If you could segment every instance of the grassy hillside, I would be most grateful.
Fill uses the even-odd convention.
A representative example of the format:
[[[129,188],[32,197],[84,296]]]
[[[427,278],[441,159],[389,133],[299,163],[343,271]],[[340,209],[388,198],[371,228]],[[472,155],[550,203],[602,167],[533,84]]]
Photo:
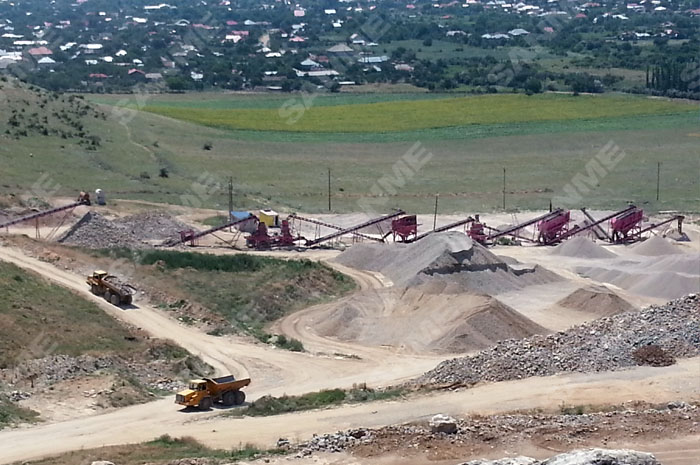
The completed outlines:
[[[147,349],[145,342],[132,340],[130,331],[108,315],[94,304],[61,287],[54,285],[11,264],[0,262],[0,293],[3,297],[0,301],[0,367],[5,368],[14,366],[25,359],[40,358],[47,355],[62,354],[75,356],[89,353],[130,355]]]
[[[319,212],[327,210],[327,168],[332,169],[333,211],[361,211],[363,198],[375,201],[377,211],[398,207],[415,212],[432,212],[435,194],[440,192],[440,211],[469,214],[500,209],[503,167],[508,167],[508,208],[543,208],[610,140],[626,152],[625,160],[586,194],[580,205],[595,208],[615,208],[628,201],[646,203],[646,209],[700,210],[700,189],[696,174],[700,167],[697,105],[631,97],[624,111],[664,111],[672,106],[677,113],[544,121],[464,125],[429,129],[355,133],[237,130],[214,128],[149,113],[104,106],[105,118],[83,118],[86,129],[102,138],[99,146],[89,151],[76,140],[38,134],[18,139],[0,134],[0,163],[3,167],[0,193],[34,197],[32,187],[48,173],[50,186],[58,186],[55,195],[74,196],[80,189],[104,188],[111,203],[116,197],[226,209],[228,175],[234,179],[234,208],[243,210],[270,206],[283,211]],[[277,110],[289,96],[248,96],[194,93],[150,96],[87,96],[136,108],[146,104],[169,109],[210,108],[222,110],[236,108],[267,111],[280,121]],[[314,97],[311,110],[335,111],[357,106],[361,109],[396,101],[395,105],[429,105],[443,100],[420,94],[340,96]],[[397,163],[416,141],[435,157],[394,193],[372,191],[374,185],[383,175],[396,179]],[[663,161],[661,202],[655,202],[656,162]],[[613,102],[623,97],[579,97],[578,102]],[[24,90],[29,107],[41,112],[33,91]],[[0,125],[7,118],[8,101],[0,94]],[[533,102],[527,96],[496,96]],[[158,176],[162,167],[168,171],[168,178]],[[343,106],[357,98],[362,105]],[[490,95],[473,101],[489,102]],[[556,103],[572,97],[553,98]]]
[[[263,339],[268,337],[263,333],[265,325],[295,311],[316,303],[340,297],[355,287],[354,280],[320,263],[308,260],[285,260],[248,254],[220,255],[160,250],[133,253],[125,250],[99,251],[98,253],[115,257],[125,257],[142,266],[136,270],[138,281],[150,289],[163,291],[163,296],[169,299],[162,302],[162,306],[176,313],[182,308],[186,309],[181,317],[188,321],[198,318],[210,325],[209,330],[218,333],[242,331]],[[196,311],[191,308],[193,303],[205,311]]]
[[[475,125],[511,124],[531,122],[556,122],[691,112],[696,109],[691,105],[669,101],[630,97],[576,96],[549,94],[532,96],[514,95],[495,95],[429,100],[399,101],[326,106],[311,105],[299,120],[291,123],[285,109],[227,109],[211,108],[207,102],[200,108],[184,108],[169,106],[147,105],[144,110],[166,116],[205,125],[230,129],[273,131],[348,133],[368,133],[419,130],[435,128]]]

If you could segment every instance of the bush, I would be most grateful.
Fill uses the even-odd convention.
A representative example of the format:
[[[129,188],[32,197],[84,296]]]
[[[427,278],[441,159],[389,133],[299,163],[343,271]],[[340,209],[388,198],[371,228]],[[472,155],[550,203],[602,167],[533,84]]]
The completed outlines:
[[[212,149],[213,148],[213,144],[209,142],[208,142],[203,145],[203,150],[207,150],[208,151]]]
[[[632,356],[637,365],[644,365],[656,367],[660,367],[669,366],[675,364],[675,358],[658,345],[648,345],[636,349],[632,354]]]

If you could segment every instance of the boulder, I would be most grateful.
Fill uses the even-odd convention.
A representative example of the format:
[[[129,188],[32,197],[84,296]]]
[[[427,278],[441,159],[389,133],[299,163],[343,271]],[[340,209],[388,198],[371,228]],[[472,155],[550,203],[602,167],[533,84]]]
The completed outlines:
[[[433,416],[429,423],[431,431],[434,433],[438,433],[455,434],[458,429],[457,421],[453,418],[447,415],[442,414],[438,414]]]
[[[578,450],[554,456],[542,462],[541,465],[596,465],[600,464],[613,465],[661,465],[659,461],[651,454],[629,450],[617,450],[589,449],[587,450]]]
[[[521,456],[516,457],[499,459],[495,460],[476,460],[464,463],[459,465],[537,465],[539,462],[535,459],[529,457]]]
[[[570,452],[557,455],[543,461],[539,461],[533,458],[521,456],[512,458],[506,458],[494,460],[476,460],[465,462],[459,465],[604,465],[661,465],[659,461],[651,454],[629,450],[618,450],[589,449],[585,450],[577,450]]]

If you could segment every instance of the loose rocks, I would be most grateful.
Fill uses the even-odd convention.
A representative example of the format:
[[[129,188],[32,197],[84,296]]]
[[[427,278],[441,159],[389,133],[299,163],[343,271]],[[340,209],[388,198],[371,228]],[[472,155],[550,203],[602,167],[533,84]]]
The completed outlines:
[[[647,453],[628,450],[614,450],[590,449],[588,450],[579,450],[557,455],[543,461],[539,461],[528,457],[524,457],[508,458],[496,460],[477,460],[464,463],[460,465],[598,465],[602,464],[609,465],[661,465],[659,461],[652,455]]]
[[[700,355],[700,300],[694,294],[684,298],[672,301],[663,306],[652,306],[637,312],[624,313],[604,318],[547,336],[536,335],[522,340],[505,340],[473,356],[447,360],[417,380],[417,384],[472,384],[482,381],[502,381],[535,376],[547,376],[562,372],[592,372],[613,370],[638,364],[633,355],[636,349],[650,345],[659,345],[669,356],[679,358]]]

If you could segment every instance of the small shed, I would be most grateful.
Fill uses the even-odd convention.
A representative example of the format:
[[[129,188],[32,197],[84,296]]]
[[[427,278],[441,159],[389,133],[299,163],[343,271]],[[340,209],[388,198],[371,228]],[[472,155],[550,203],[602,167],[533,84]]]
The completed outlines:
[[[279,217],[278,213],[273,210],[269,209],[263,209],[265,210],[260,210],[259,217],[260,222],[265,223],[267,227],[279,227]]]

